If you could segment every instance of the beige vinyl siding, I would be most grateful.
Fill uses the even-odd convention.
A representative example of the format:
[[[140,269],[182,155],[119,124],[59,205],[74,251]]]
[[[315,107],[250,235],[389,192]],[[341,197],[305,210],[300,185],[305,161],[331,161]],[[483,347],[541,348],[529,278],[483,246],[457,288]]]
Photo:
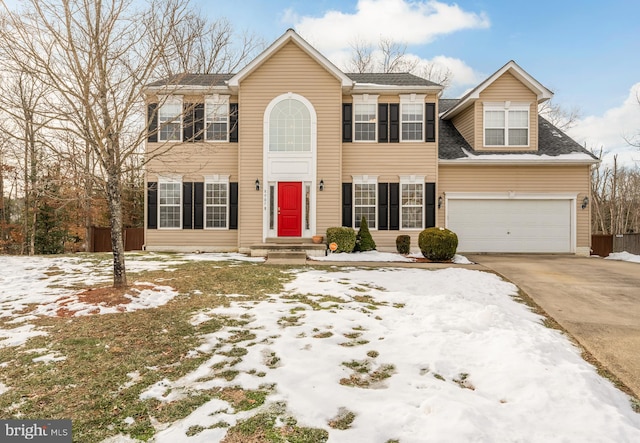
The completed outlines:
[[[145,245],[148,250],[200,251],[205,252],[228,251],[237,250],[237,242],[238,230],[190,229],[177,230],[151,229],[145,229]]]
[[[263,185],[262,192],[255,192],[254,187],[255,178],[259,178],[263,182],[264,111],[273,99],[288,92],[302,95],[312,103],[317,116],[317,180],[324,179],[325,191],[317,193],[317,231],[321,234],[330,226],[340,225],[341,204],[340,190],[341,164],[341,82],[321,66],[293,42],[289,42],[240,83],[239,104],[239,139],[240,143],[239,160],[240,199],[239,204],[239,245],[241,249],[262,241],[263,215],[263,193],[268,191]]]
[[[440,165],[438,195],[444,195],[448,192],[472,192],[476,193],[509,192],[522,193],[577,194],[576,205],[577,238],[575,243],[578,248],[590,246],[590,210],[581,208],[582,199],[590,194],[590,166],[470,166]],[[445,204],[437,212],[437,225],[445,227]]]
[[[474,119],[477,103],[474,103],[452,119],[453,124],[460,133],[473,149],[477,147],[476,134],[475,122],[478,119]]]
[[[531,103],[529,111],[529,147],[513,146],[509,146],[502,148],[491,147],[485,149],[495,151],[500,150],[538,150],[538,125],[537,98],[535,94],[521,82],[509,72],[506,72],[480,93],[480,98],[475,104],[475,121],[478,122],[475,126],[475,144],[472,145],[476,150],[484,150],[484,137],[483,139],[484,125],[483,102],[503,102],[507,101],[516,102],[526,102]]]
[[[147,173],[148,181],[157,181],[157,175],[168,174],[175,174],[183,177],[183,181],[204,181],[204,175],[218,174],[230,176],[230,181],[234,182],[238,180],[238,143],[181,143],[172,148],[163,155],[152,158],[147,165]]]

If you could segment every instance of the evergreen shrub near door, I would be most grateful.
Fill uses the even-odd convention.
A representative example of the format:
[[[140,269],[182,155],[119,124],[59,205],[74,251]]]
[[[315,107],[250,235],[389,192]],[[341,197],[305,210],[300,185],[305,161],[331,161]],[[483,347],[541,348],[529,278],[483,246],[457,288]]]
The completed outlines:
[[[369,230],[368,225],[366,217],[362,216],[360,226],[358,233],[356,237],[356,242],[355,251],[359,251],[362,252],[367,251],[376,250],[376,245]]]
[[[458,238],[455,233],[447,229],[439,227],[433,227],[423,230],[419,235],[419,246],[422,253],[429,260],[442,262],[451,260],[456,252],[458,244]]]
[[[410,249],[411,237],[408,235],[399,235],[396,239],[396,246],[397,252],[401,254],[406,255],[410,253]]]
[[[345,252],[349,253],[353,251],[355,247],[356,243],[356,233],[353,228],[345,227],[332,227],[327,229],[326,236],[327,240],[327,244],[335,243],[339,246],[335,252]]]

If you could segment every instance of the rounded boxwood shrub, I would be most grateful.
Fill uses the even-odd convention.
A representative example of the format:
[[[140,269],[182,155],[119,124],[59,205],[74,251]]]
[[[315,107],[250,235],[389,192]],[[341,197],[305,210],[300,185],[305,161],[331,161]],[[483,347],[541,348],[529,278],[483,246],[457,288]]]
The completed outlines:
[[[447,229],[440,227],[434,227],[423,230],[419,235],[419,246],[422,253],[427,259],[434,261],[450,261],[453,257],[455,255],[458,244],[458,238],[455,233]]]
[[[360,226],[356,238],[356,244],[355,251],[359,251],[362,252],[367,251],[376,250],[376,245],[369,230],[368,225],[366,217],[362,216]]]
[[[406,255],[410,253],[410,249],[411,237],[408,235],[399,235],[396,239],[396,246],[397,252],[401,254]]]
[[[355,247],[356,243],[356,233],[353,228],[345,227],[331,227],[327,229],[326,234],[327,244],[329,245],[335,242],[338,246],[335,252],[345,252],[349,253],[353,251]]]

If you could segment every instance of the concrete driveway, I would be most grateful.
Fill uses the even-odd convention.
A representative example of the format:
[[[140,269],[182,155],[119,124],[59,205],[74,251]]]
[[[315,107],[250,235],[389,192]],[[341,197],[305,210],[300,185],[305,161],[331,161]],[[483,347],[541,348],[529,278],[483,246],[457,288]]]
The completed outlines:
[[[640,264],[593,258],[558,255],[468,255],[469,259],[498,273],[522,289],[602,364],[625,384],[640,398]]]

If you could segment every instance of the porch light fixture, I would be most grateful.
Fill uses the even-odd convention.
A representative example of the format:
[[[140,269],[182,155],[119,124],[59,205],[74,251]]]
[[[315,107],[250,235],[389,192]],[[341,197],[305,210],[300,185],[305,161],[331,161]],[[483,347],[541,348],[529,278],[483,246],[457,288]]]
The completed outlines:
[[[255,190],[258,191],[260,190],[260,183],[259,179],[256,179],[255,182]]]
[[[443,203],[443,198],[444,197],[440,196],[438,198],[438,209],[440,209]]]
[[[325,180],[321,179],[319,185],[319,189],[320,191],[324,191],[324,181]]]
[[[585,210],[589,203],[589,199],[588,196],[585,196],[582,201],[581,209]]]

